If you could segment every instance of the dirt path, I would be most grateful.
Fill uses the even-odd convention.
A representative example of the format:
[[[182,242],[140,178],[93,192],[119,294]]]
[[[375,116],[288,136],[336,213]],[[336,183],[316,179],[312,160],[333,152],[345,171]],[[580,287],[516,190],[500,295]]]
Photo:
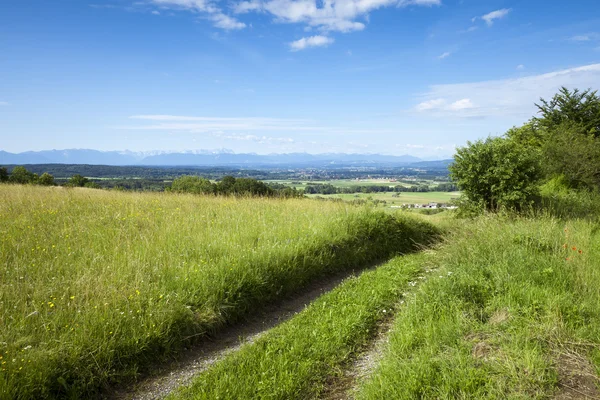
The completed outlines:
[[[409,282],[407,292],[403,293],[402,297],[394,309],[389,310],[389,315],[379,324],[377,332],[373,338],[367,345],[364,350],[357,355],[343,372],[342,375],[334,378],[327,384],[325,391],[321,394],[320,398],[324,400],[337,400],[354,399],[359,385],[371,375],[379,363],[388,344],[390,331],[391,331],[396,314],[406,301],[410,301],[415,292],[414,290],[417,285],[426,279],[428,275],[437,271],[437,267],[432,269],[425,269],[414,281]]]
[[[105,393],[104,398],[114,400],[151,400],[162,399],[177,388],[189,383],[192,378],[226,356],[226,355],[239,349],[244,343],[253,342],[271,328],[287,320],[297,313],[303,310],[308,304],[321,295],[337,286],[345,278],[355,275],[356,271],[346,271],[346,272],[322,279],[306,288],[303,292],[294,298],[285,300],[278,304],[268,308],[258,315],[251,317],[246,321],[223,331],[219,336],[202,342],[192,347],[176,361],[172,362],[156,371],[150,376],[142,380],[130,388],[117,390],[112,393]],[[366,270],[361,268],[360,272]]]

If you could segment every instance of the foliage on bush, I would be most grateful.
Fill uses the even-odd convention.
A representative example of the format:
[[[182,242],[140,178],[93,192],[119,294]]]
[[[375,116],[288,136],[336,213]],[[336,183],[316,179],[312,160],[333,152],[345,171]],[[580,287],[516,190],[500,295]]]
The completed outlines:
[[[485,140],[479,140],[457,150],[454,163],[450,166],[451,176],[463,190],[471,202],[486,210],[497,210],[501,208],[520,209],[532,202],[537,192],[537,182],[541,174],[539,153],[528,148],[524,148],[513,141],[502,138],[489,138]]]
[[[582,92],[576,89],[571,91],[564,87],[550,100],[539,99],[541,104],[537,104],[540,116],[533,118],[522,126],[511,128],[504,136],[477,141],[457,150],[454,164],[450,166],[451,176],[461,187],[465,195],[461,206],[470,211],[477,210],[496,210],[503,208],[522,210],[532,204],[544,182],[560,177],[562,183],[571,189],[591,191],[600,190],[600,99],[595,92],[589,89]]]

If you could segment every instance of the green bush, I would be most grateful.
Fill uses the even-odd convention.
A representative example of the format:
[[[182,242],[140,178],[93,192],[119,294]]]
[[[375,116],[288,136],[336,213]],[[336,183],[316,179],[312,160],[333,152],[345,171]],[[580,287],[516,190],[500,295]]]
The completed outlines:
[[[519,210],[532,203],[538,192],[538,183],[541,177],[541,172],[539,151],[533,148],[521,146],[513,140],[498,137],[468,143],[467,146],[458,149],[453,164],[449,166],[452,178],[462,189],[469,202],[485,210],[495,211],[504,208]]]

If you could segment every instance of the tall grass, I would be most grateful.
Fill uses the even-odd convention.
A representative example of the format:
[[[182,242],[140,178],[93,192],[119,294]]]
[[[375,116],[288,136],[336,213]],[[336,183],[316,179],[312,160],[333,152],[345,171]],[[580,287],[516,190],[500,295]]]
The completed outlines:
[[[415,225],[369,209],[352,208],[341,204],[294,200],[217,198],[182,195],[107,192],[97,190],[2,186],[0,190],[0,396],[4,398],[82,397],[91,395],[104,385],[133,377],[145,366],[177,351],[189,341],[209,333],[250,313],[256,308],[299,289],[322,274],[358,267],[401,251],[410,251],[416,241],[429,234]]]
[[[560,387],[563,355],[574,356],[583,365],[588,363],[600,371],[600,265],[600,224],[588,221],[576,220],[565,221],[552,218],[507,218],[489,216],[470,221],[462,221],[433,259],[441,269],[419,289],[415,298],[399,311],[384,359],[371,379],[362,385],[358,398],[366,399],[390,399],[519,398],[551,398]],[[574,370],[580,374],[590,373]]]

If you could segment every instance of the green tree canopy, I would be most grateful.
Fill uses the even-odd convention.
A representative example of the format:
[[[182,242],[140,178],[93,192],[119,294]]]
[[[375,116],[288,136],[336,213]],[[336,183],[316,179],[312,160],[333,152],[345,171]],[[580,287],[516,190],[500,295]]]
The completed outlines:
[[[89,179],[79,174],[75,174],[68,180],[67,184],[68,186],[79,187],[84,187],[89,181]]]
[[[583,133],[591,134],[596,137],[600,137],[600,100],[595,91],[588,89],[582,92],[577,89],[570,91],[563,86],[559,91],[552,99],[548,101],[541,98],[540,103],[536,105],[542,117],[533,118],[541,127],[551,130],[566,123],[577,124]]]
[[[46,186],[51,186],[55,185],[54,176],[46,172],[45,171],[38,179],[38,184]]]
[[[0,182],[7,182],[9,179],[9,175],[6,167],[1,167],[0,170]]]
[[[207,179],[196,176],[181,176],[173,181],[171,187],[171,191],[178,193],[210,194],[216,194],[216,186]]]
[[[548,177],[557,176],[562,176],[569,186],[575,188],[600,188],[600,138],[587,134],[587,125],[566,121],[548,131],[548,137],[542,148],[544,159],[544,168]]]
[[[538,191],[538,181],[541,176],[541,172],[539,151],[532,148],[521,146],[514,141],[505,138],[497,137],[467,143],[467,146],[457,149],[453,165],[449,167],[452,179],[459,185],[470,202],[488,210],[496,211],[500,208],[519,209],[533,200]]]
[[[28,184],[35,183],[37,179],[37,175],[29,171],[23,166],[15,166],[11,172],[10,179],[9,177],[10,182],[22,184]]]

